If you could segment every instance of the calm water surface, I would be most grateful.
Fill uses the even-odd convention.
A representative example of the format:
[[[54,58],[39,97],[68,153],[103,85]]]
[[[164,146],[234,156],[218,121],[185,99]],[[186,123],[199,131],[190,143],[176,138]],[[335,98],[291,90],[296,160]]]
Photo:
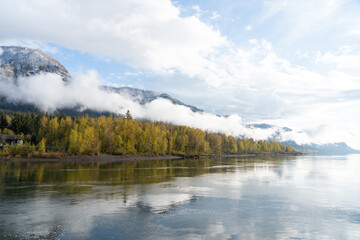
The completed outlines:
[[[360,239],[360,155],[348,156],[308,156],[281,158],[249,158],[205,159],[117,163],[0,163],[0,239]]]

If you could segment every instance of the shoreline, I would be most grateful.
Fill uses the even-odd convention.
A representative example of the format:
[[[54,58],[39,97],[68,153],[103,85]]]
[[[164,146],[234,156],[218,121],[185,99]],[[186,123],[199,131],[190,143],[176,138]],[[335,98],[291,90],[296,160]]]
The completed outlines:
[[[92,155],[68,156],[64,156],[57,158],[53,157],[45,158],[35,157],[37,158],[17,158],[13,157],[7,158],[0,158],[0,163],[5,162],[55,162],[60,162],[83,163],[92,163],[96,162],[101,163],[114,163],[127,162],[144,161],[167,160],[193,159],[206,158],[233,158],[240,157],[238,158],[255,157],[265,157],[288,156],[299,156],[299,154],[235,154],[213,155],[191,156],[170,155],[156,156],[141,156],[137,155],[133,156],[113,155],[103,154],[105,155],[90,156]]]

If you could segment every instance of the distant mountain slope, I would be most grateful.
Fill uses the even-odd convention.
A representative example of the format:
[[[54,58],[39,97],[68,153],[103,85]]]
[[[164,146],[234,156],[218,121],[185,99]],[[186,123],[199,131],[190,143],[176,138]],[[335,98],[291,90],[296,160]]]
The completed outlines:
[[[268,129],[276,127],[286,132],[292,131],[292,129],[285,127],[280,127],[282,128],[273,125],[262,123],[258,124],[248,124],[245,126],[252,128]]]
[[[191,105],[186,104],[177,99],[173,98],[169,95],[164,93],[159,93],[151,91],[138,89],[134,88],[126,87],[114,88],[116,87],[103,87],[104,90],[113,92],[117,93],[121,95],[124,95],[132,97],[133,99],[143,105],[157,99],[161,98],[169,100],[174,104],[178,105],[182,105],[186,107],[188,107],[194,112],[203,112],[203,110]]]
[[[346,143],[342,142],[337,143],[319,144],[313,144],[315,143],[309,144],[298,145],[295,141],[285,141],[280,143],[291,146],[303,152],[309,152],[321,154],[337,155],[354,154],[360,154],[360,151],[352,148],[347,145]]]
[[[289,128],[285,127],[280,127],[268,124],[262,123],[256,124],[249,124],[245,126],[255,129],[257,128],[262,129],[275,129],[274,134],[266,140],[271,140],[281,142],[282,144],[291,146],[304,153],[322,154],[333,155],[356,154],[360,153],[360,151],[354,149],[350,147],[345,143],[343,142],[323,144],[317,144],[313,143],[307,144],[298,144],[294,141],[283,141],[282,137],[282,133],[287,132],[292,132],[293,130]]]
[[[24,47],[10,46],[1,46],[0,55],[0,79],[4,81],[16,83],[18,78],[28,76],[34,75],[46,72],[47,73],[54,73],[60,75],[65,82],[70,81],[71,77],[68,71],[56,60],[45,54],[39,50]]]

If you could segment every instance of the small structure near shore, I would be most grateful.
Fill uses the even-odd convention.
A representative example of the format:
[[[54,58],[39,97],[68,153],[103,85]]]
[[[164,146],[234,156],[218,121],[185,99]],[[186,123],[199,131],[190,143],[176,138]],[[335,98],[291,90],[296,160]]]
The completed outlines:
[[[7,145],[22,145],[23,143],[23,139],[17,137],[13,135],[5,134],[0,134],[0,146]]]

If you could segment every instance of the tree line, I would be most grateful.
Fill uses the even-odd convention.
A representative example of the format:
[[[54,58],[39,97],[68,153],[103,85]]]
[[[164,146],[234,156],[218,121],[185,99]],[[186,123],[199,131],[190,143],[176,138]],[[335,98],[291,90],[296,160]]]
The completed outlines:
[[[237,138],[223,134],[211,132],[185,126],[180,126],[162,122],[151,122],[132,119],[129,112],[124,118],[110,115],[93,118],[87,116],[71,117],[64,115],[55,115],[27,113],[17,113],[0,111],[0,128],[2,134],[13,134],[23,138],[30,150],[42,154],[49,152],[55,152],[72,155],[90,155],[109,154],[132,155],[181,155],[188,156],[234,154],[262,154],[293,153],[297,152],[294,148],[280,144],[279,142]]]

